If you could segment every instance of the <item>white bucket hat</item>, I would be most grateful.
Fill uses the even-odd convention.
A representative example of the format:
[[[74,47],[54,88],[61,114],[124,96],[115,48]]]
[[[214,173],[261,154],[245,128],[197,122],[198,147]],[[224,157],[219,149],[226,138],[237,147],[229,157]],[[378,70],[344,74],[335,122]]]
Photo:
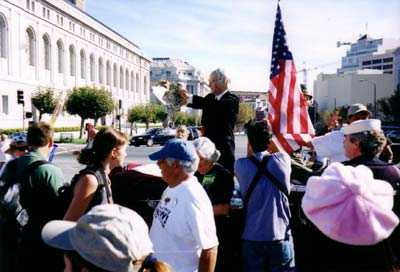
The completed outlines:
[[[127,208],[117,205],[108,204],[96,206],[76,222],[55,220],[46,224],[42,231],[42,239],[49,245],[60,249],[75,251],[84,259],[100,268],[114,272],[130,272],[137,271],[134,266],[133,262],[139,260],[144,260],[146,256],[153,252],[153,246],[148,234],[148,228],[144,220],[135,212]]]

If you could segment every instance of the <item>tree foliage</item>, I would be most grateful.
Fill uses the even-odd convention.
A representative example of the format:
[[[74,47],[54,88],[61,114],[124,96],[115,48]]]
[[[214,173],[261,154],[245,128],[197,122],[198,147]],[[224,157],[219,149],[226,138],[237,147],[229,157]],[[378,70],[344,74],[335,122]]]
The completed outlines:
[[[39,113],[39,120],[41,120],[43,114],[51,114],[54,110],[56,106],[57,102],[56,98],[55,97],[54,92],[51,88],[47,88],[45,89],[40,89],[36,92],[33,95],[31,99],[33,105],[38,109]]]
[[[153,123],[162,121],[167,117],[167,113],[164,108],[164,107],[158,104],[150,103],[152,104],[141,105],[135,106],[130,109],[128,115],[128,121],[131,123],[138,122],[142,122],[146,124],[146,128],[148,129],[150,123]]]
[[[189,125],[187,126],[197,125],[200,123],[199,116],[195,115],[196,114],[191,114],[184,112],[178,112],[175,114],[174,123],[176,125]]]
[[[74,88],[70,94],[69,94],[65,104],[65,107],[68,113],[73,115],[77,115],[81,117],[81,130],[80,137],[82,137],[82,130],[85,119],[92,119],[96,120],[109,114],[113,111],[115,105],[110,92],[103,88],[92,87],[90,86],[86,86],[84,87]]]
[[[250,104],[244,102],[240,102],[239,105],[239,110],[236,123],[236,128],[237,130],[241,130],[246,123],[250,120],[254,118],[255,114],[255,112],[253,108]]]
[[[400,122],[400,106],[399,108],[400,102],[400,86],[397,87],[397,88],[391,96],[386,98],[382,98],[377,101],[378,105],[379,111],[381,111],[385,116],[386,121],[393,122]]]

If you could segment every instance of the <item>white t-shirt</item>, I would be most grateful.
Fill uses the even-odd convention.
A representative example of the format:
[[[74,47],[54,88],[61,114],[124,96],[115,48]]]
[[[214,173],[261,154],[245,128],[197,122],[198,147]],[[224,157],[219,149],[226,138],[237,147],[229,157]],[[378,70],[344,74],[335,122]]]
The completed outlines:
[[[343,129],[339,130],[333,131],[321,136],[315,137],[312,139],[312,143],[316,152],[318,157],[325,157],[329,159],[331,163],[334,162],[342,162],[347,160],[347,157],[345,155],[344,147],[343,143],[344,139]]]
[[[168,187],[163,193],[161,200],[155,210],[153,218],[153,222],[150,231],[150,237],[153,243],[155,254],[157,258],[168,263],[177,272],[194,272],[198,270],[199,259],[202,249],[208,249],[218,245],[218,239],[217,237],[212,205],[204,189],[194,176],[190,176],[192,177],[173,188]]]

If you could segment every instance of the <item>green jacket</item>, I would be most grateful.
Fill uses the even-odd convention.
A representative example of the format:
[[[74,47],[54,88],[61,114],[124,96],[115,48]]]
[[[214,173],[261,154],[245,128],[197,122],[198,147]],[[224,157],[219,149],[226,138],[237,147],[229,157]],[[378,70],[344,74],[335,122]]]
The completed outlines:
[[[55,219],[59,219],[62,217],[58,208],[58,189],[64,182],[61,169],[52,164],[45,164],[40,166],[32,172],[29,179],[25,179],[21,184],[20,199],[21,206],[27,211],[29,218],[28,225],[36,226],[36,228],[40,228],[49,221]],[[33,151],[17,159],[15,164],[11,164],[17,169],[11,169],[7,166],[3,174],[2,178],[5,183],[13,183],[16,181],[21,181],[21,176],[28,165],[36,161],[45,159],[38,151]]]

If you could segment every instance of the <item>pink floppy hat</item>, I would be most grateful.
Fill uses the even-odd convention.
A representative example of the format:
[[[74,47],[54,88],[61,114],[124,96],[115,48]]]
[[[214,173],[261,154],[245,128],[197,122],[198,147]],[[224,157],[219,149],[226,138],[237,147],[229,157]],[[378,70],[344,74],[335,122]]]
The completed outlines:
[[[382,180],[374,180],[372,171],[368,168],[362,165],[356,167],[346,166],[340,163],[332,163],[324,172],[320,177],[311,177],[308,181],[305,194],[302,201],[302,207],[306,215],[313,224],[323,233],[331,239],[347,244],[354,245],[373,245],[389,237],[392,232],[399,222],[399,220],[392,210],[394,192],[392,186],[388,183]]]

